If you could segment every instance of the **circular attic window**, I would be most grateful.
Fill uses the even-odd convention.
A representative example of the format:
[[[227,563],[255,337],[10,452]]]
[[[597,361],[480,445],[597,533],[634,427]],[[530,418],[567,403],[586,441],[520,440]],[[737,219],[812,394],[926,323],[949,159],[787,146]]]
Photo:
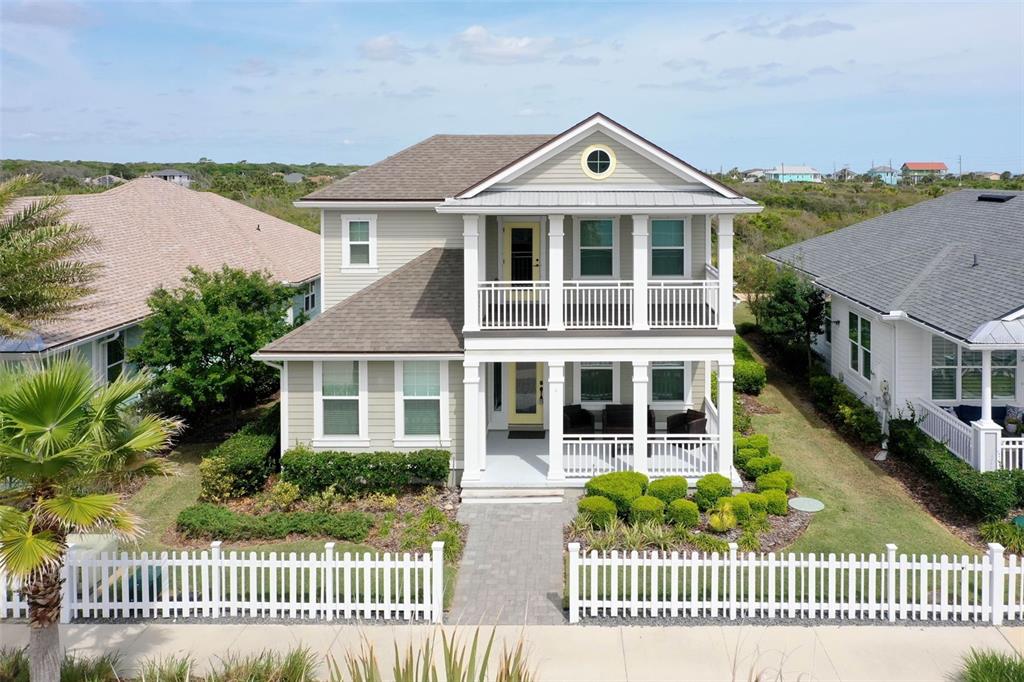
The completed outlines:
[[[590,178],[600,180],[608,177],[614,172],[616,165],[616,158],[614,152],[608,147],[604,145],[592,145],[586,148],[581,156],[581,163],[583,172]]]

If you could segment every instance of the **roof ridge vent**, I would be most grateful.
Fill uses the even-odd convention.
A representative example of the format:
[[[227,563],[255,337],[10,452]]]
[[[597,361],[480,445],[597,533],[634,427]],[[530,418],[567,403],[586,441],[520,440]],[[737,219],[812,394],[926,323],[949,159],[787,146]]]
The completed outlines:
[[[1002,203],[1007,202],[1016,196],[1015,194],[981,194],[977,196],[977,201],[981,202]]]

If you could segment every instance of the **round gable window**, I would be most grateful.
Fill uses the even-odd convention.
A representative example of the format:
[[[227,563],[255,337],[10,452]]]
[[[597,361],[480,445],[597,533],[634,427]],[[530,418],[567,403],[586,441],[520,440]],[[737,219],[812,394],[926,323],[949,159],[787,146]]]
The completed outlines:
[[[581,163],[583,172],[589,177],[593,179],[603,179],[608,177],[614,172],[616,165],[616,158],[614,152],[608,147],[604,145],[592,145],[586,148],[581,156]]]

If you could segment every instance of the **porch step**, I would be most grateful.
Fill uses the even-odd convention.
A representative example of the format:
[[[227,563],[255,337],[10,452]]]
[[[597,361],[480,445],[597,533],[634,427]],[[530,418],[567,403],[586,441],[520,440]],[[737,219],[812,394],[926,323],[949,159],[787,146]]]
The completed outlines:
[[[478,486],[463,488],[461,494],[461,500],[463,504],[495,504],[518,503],[530,504],[559,503],[563,500],[564,490],[559,488],[545,487],[532,488],[520,487]]]

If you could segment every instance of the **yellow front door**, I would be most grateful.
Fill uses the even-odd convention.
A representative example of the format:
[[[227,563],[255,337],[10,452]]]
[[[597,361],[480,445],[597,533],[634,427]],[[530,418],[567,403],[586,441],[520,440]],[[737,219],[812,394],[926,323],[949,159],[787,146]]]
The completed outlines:
[[[541,280],[540,265],[540,225],[537,221],[531,222],[504,222],[504,253],[503,276],[506,281],[521,282],[529,282]]]
[[[543,409],[543,382],[542,365],[538,363],[509,363],[509,403],[510,407],[508,420],[510,424],[525,425],[542,425],[544,420]]]

